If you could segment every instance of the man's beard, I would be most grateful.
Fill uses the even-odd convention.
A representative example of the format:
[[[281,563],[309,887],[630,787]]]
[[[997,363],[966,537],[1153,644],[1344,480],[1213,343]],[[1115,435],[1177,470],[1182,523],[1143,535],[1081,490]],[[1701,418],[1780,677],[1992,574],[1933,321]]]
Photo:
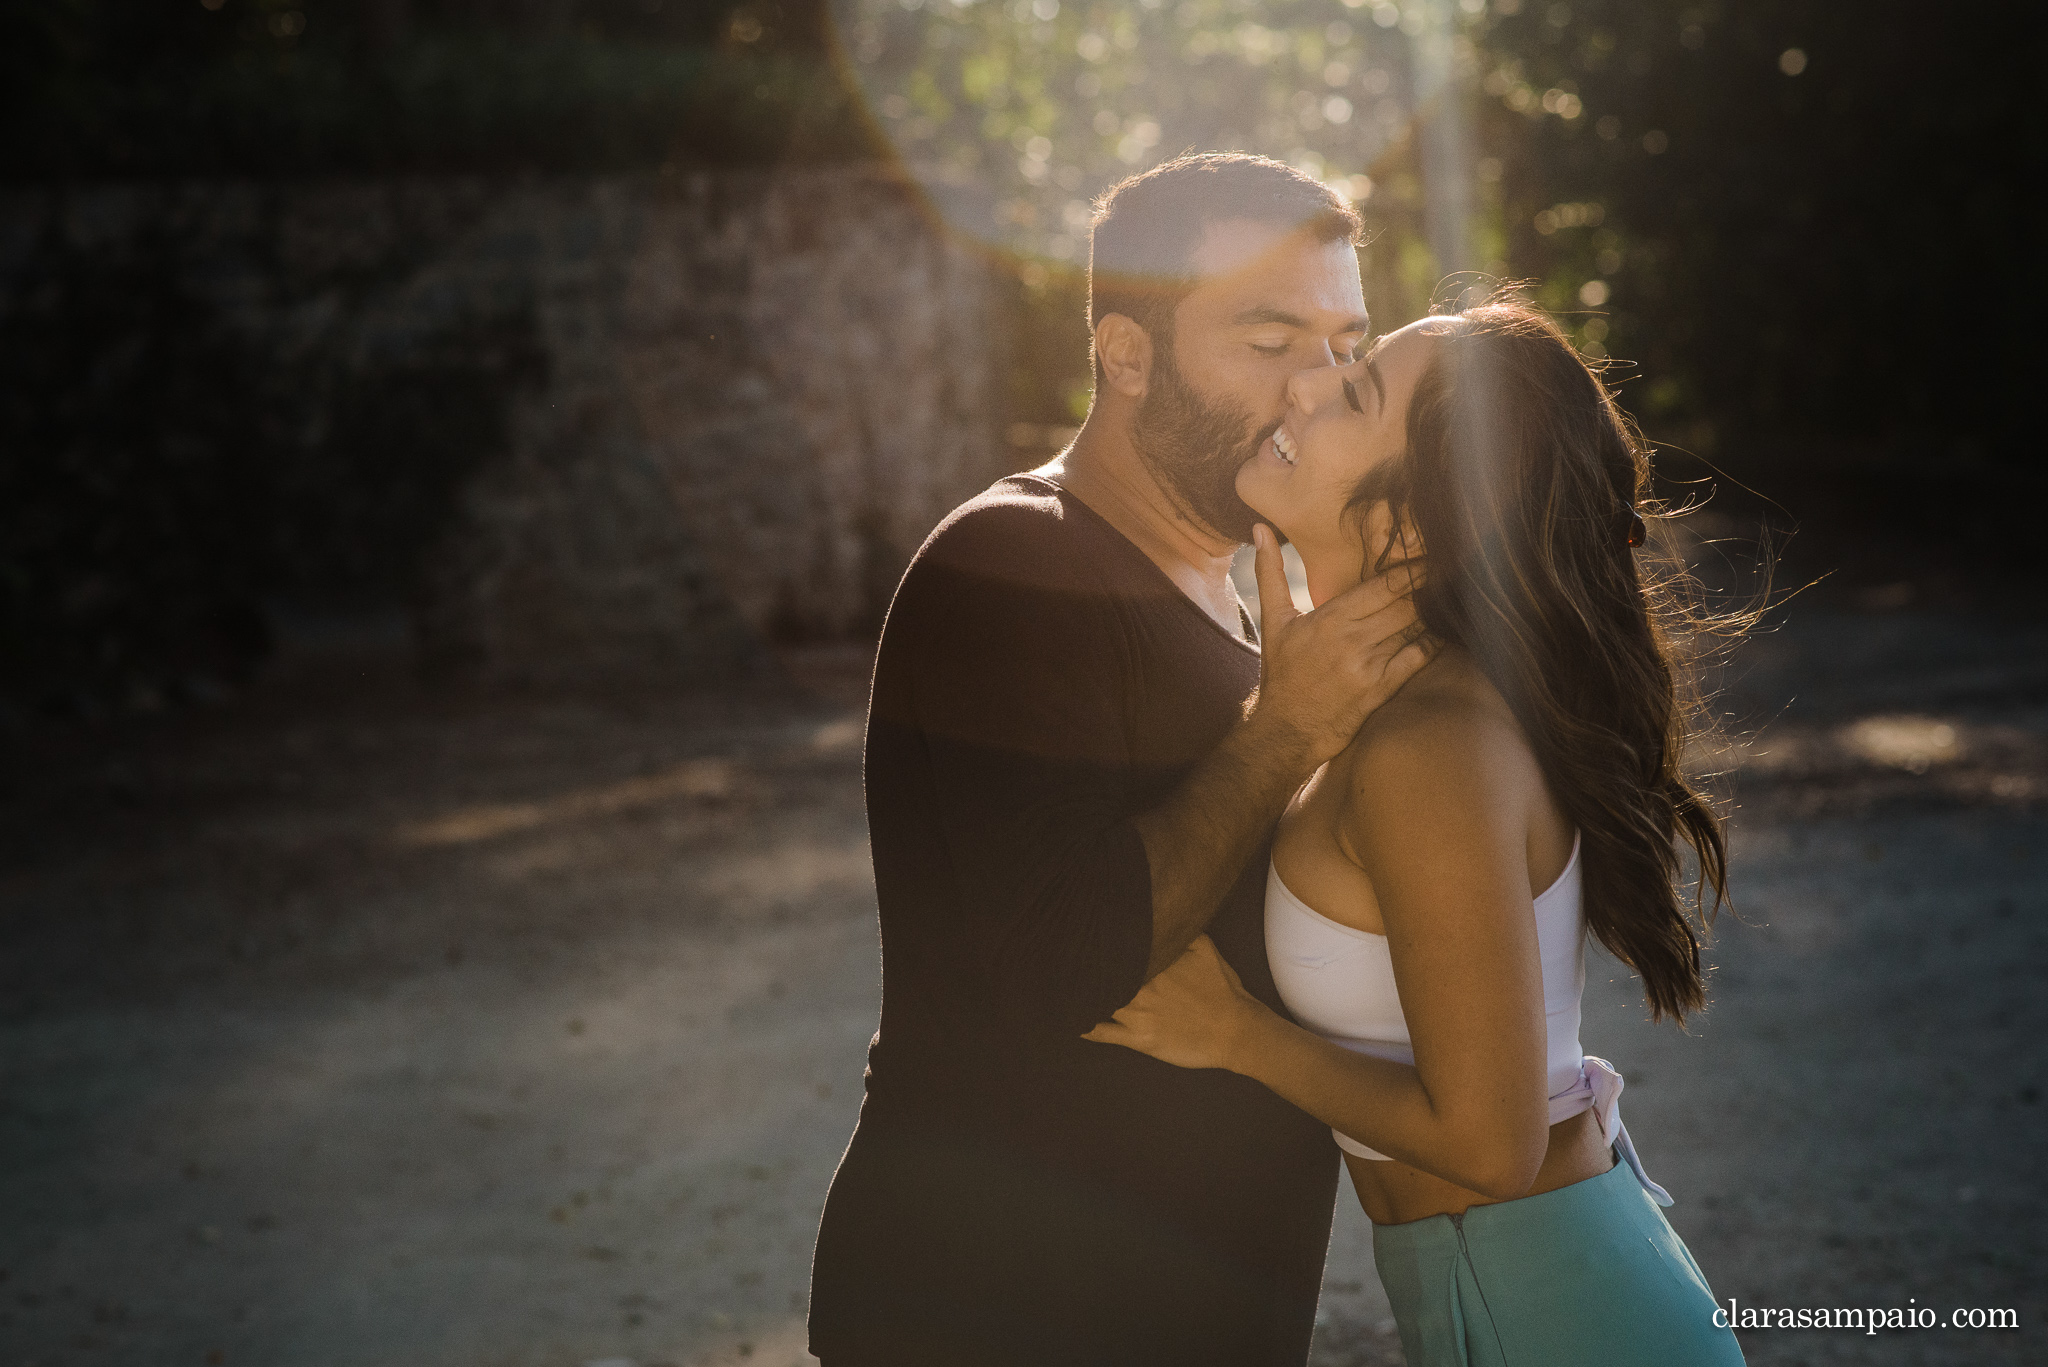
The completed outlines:
[[[1236,494],[1235,481],[1239,469],[1256,454],[1268,431],[1255,431],[1253,415],[1243,409],[1209,403],[1189,385],[1173,360],[1173,338],[1169,331],[1153,348],[1154,363],[1148,389],[1132,421],[1131,441],[1147,468],[1182,510],[1212,532],[1240,543],[1249,542],[1257,514]]]

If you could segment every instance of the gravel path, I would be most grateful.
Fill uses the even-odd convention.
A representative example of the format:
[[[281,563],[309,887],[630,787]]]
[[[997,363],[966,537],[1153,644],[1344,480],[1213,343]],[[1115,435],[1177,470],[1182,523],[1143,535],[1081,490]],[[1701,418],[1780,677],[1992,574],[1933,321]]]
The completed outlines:
[[[154,723],[113,739],[41,741],[5,809],[9,847],[0,900],[0,1365],[68,1363],[375,1365],[804,1364],[802,1312],[813,1223],[857,1106],[861,1057],[878,1002],[874,914],[858,788],[858,656],[796,661],[808,689],[737,699],[491,700],[416,694],[380,656],[311,660],[227,714]],[[2044,1360],[2044,1091],[2048,1085],[2048,636],[2007,622],[1817,612],[1760,641],[1730,697],[1753,734],[1727,753],[1737,772],[1738,914],[1719,933],[1713,1010],[1689,1036],[1645,1023],[1624,975],[1596,960],[1584,1039],[1628,1074],[1627,1115],[1650,1169],[1680,1198],[1671,1215],[1721,1295],[1749,1306],[2011,1307],[2020,1331],[1748,1332],[1752,1363],[1994,1363]],[[1347,1196],[1331,1254],[1317,1367],[1398,1362],[1362,1221]]]

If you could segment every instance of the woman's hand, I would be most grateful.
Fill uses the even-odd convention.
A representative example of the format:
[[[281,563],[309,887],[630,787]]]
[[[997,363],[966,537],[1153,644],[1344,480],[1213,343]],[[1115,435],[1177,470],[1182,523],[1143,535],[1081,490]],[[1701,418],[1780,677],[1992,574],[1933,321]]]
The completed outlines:
[[[1234,1068],[1244,1044],[1268,1009],[1244,990],[1238,977],[1205,934],[1196,938],[1174,963],[1151,979],[1109,1022],[1101,1023],[1082,1037],[1091,1041],[1124,1046],[1182,1068]]]

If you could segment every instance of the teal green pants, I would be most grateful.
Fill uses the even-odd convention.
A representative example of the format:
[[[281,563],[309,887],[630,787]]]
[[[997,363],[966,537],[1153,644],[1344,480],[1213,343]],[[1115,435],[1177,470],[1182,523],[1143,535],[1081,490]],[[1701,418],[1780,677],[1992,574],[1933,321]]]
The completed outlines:
[[[1604,1174],[1548,1193],[1403,1224],[1374,1227],[1375,1263],[1390,1300],[1409,1367],[1731,1367],[1744,1362],[1735,1335],[1714,1323],[1715,1298],[1692,1256],[1624,1162]]]

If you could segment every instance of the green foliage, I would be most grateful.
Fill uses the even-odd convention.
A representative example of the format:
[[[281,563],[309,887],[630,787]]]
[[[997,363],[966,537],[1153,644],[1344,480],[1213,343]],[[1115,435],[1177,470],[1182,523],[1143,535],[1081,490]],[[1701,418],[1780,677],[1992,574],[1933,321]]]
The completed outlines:
[[[863,92],[906,161],[935,182],[976,182],[994,201],[985,221],[966,224],[1008,247],[1052,261],[1072,261],[1082,254],[1090,199],[1119,178],[1187,148],[1257,150],[1336,179],[1363,172],[1407,123],[1407,35],[1373,21],[1374,8],[1347,8],[1320,0],[1140,0],[1137,4],[1082,0],[983,0],[962,5],[932,0],[907,9],[903,0],[858,0],[845,8],[844,42]]]
[[[1565,90],[1584,104],[1580,118],[1531,121],[1520,171],[1516,255],[1572,280],[1600,276],[1612,283],[1614,344],[1676,383],[1686,402],[1732,429],[1917,444],[1930,436],[1989,444],[2014,418],[1987,405],[2018,384],[2040,342],[2007,316],[1962,320],[1986,296],[2031,295],[2042,275],[2032,237],[2031,185],[2015,171],[2043,154],[2041,102],[2025,94],[2035,54],[2005,31],[1996,9],[1751,0],[1675,5],[1582,0],[1570,7],[1534,5],[1489,30],[1487,45],[1511,57],[1518,87]],[[1604,226],[1539,233],[1543,200],[1604,205]],[[1968,377],[1921,350],[1922,339],[1961,328],[1973,336]]]
[[[1641,367],[1629,399],[1667,431],[1798,434],[1804,441],[1991,451],[2018,432],[2014,394],[2040,361],[2039,339],[1997,304],[2041,287],[2027,174],[2045,155],[2042,103],[2027,94],[2033,51],[2004,28],[2005,15],[1971,8],[1794,0],[1370,0],[1339,5],[1298,0],[844,0],[842,33],[864,95],[894,143],[959,225],[1020,254],[1027,275],[1079,260],[1090,199],[1120,177],[1186,148],[1236,148],[1278,156],[1341,184],[1359,200],[1378,236],[1366,259],[1369,301],[1380,324],[1398,324],[1426,308],[1442,266],[1424,243],[1421,132],[1442,115],[1417,70],[1429,34],[1444,34],[1472,116],[1473,263],[1500,277],[1529,280],[1590,354],[1627,356]],[[1969,368],[1913,354],[1914,338],[1959,333]]]
[[[744,164],[867,156],[873,152],[808,18],[770,27],[774,6],[556,6],[571,22],[546,25],[478,21],[491,7],[420,5],[416,23],[381,35],[368,22],[371,0],[227,0],[211,11],[194,0],[138,7],[107,0],[35,0],[17,42],[0,59],[10,126],[25,133],[0,144],[0,174],[18,180],[69,180],[81,176],[382,174],[612,171],[675,164]]]

